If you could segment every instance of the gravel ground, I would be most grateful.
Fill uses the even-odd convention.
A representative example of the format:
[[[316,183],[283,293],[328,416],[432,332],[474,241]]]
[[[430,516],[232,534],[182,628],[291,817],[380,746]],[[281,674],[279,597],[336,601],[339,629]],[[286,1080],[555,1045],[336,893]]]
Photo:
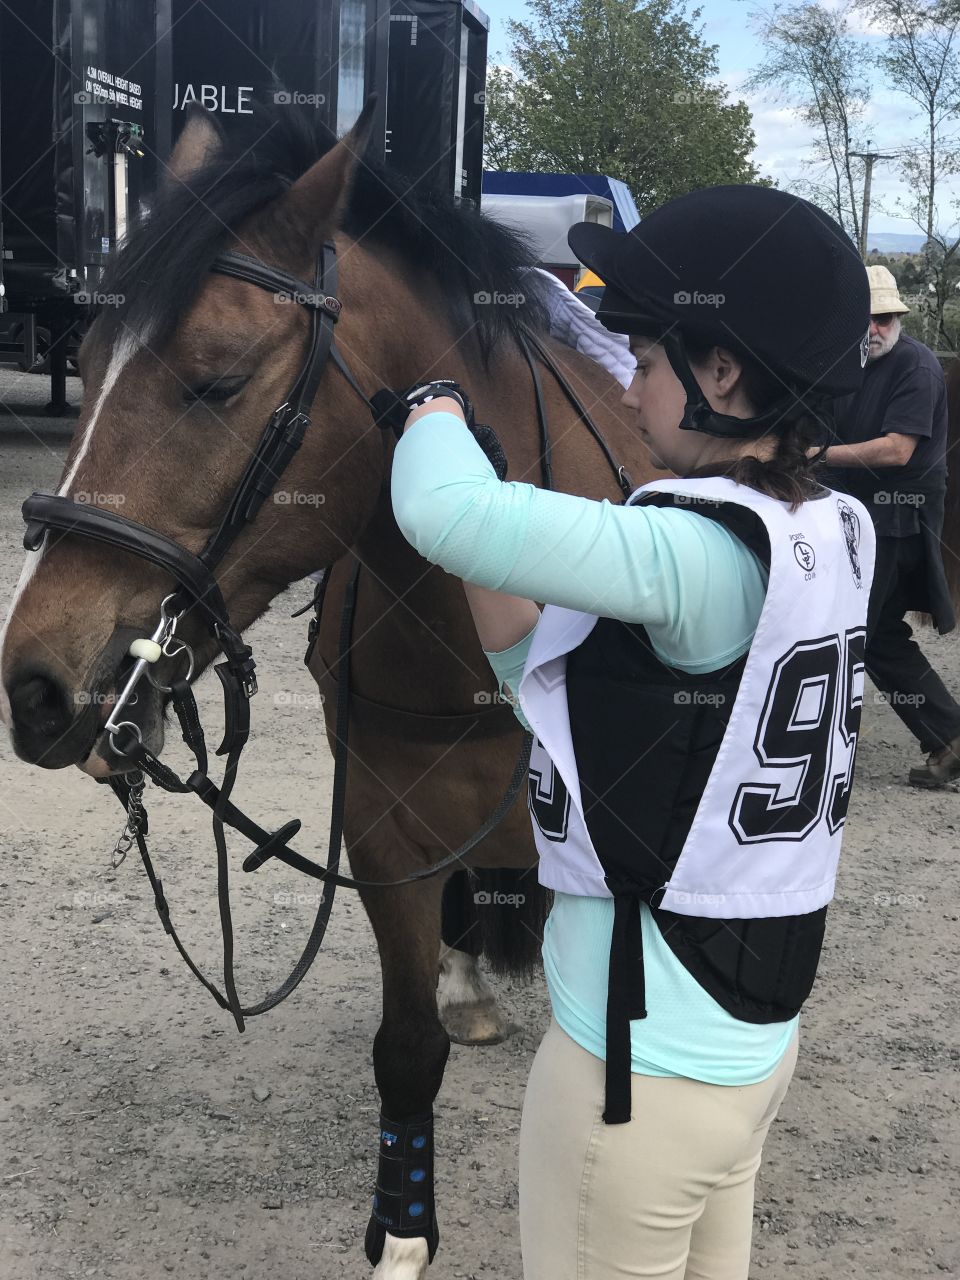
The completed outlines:
[[[0,1277],[4,1280],[219,1278],[318,1280],[368,1274],[361,1243],[373,1175],[378,1104],[370,1059],[381,999],[373,935],[358,902],[343,892],[315,970],[296,995],[241,1036],[189,976],[161,931],[137,861],[112,871],[109,854],[123,818],[111,794],[73,768],[54,775],[18,763],[5,739],[0,746],[0,807],[5,835],[0,873],[0,964],[7,987],[0,1045]],[[841,873],[818,984],[804,1012],[798,1072],[770,1137],[758,1186],[753,1277],[787,1274],[794,1280],[960,1276],[958,1139],[960,1135],[960,1049],[956,957],[960,901],[956,850],[960,805],[956,791],[927,794],[904,785],[906,770],[920,758],[897,718],[869,690]],[[441,1246],[431,1276],[521,1280],[515,1175],[523,1084],[549,1012],[541,978],[526,988],[499,983],[498,996],[521,1030],[504,1044],[479,1049],[454,1046],[437,1108],[437,1177]],[[301,665],[306,620],[286,616],[309,595],[300,583],[252,631],[262,676],[253,739],[239,789],[248,810],[265,823],[300,815],[321,847],[333,772],[319,727],[289,693],[314,689]],[[0,597],[8,598],[20,572],[21,498],[58,480],[73,423],[38,416],[47,391],[40,378],[3,372],[0,376]],[[210,832],[197,806],[166,795],[151,807],[152,842],[181,932],[216,972],[218,933]],[[303,881],[269,868],[235,888],[241,990],[254,997],[291,966],[312,919]],[[960,689],[960,643],[954,636],[924,640],[950,686]],[[200,684],[215,723],[214,690],[206,677]]]

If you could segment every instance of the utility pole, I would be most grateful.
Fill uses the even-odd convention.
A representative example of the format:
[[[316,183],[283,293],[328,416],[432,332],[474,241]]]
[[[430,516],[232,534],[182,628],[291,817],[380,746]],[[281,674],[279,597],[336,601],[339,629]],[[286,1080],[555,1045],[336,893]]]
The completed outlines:
[[[862,220],[860,232],[860,250],[861,258],[866,262],[873,166],[876,161],[883,161],[895,159],[896,155],[887,155],[869,151],[861,153],[857,152],[848,153],[853,157],[864,159],[865,165],[864,192],[862,206]]]

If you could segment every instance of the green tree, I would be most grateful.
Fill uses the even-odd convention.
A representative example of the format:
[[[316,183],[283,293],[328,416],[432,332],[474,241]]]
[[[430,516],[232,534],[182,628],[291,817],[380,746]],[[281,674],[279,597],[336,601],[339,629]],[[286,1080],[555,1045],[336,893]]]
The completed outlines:
[[[602,173],[626,182],[643,213],[691,189],[720,183],[763,181],[750,159],[755,143],[747,104],[728,101],[726,87],[710,82],[717,72],[716,46],[704,42],[697,8],[688,15],[684,0],[530,0],[530,22],[509,21],[513,69],[493,68],[487,80],[487,167],[541,172]]]
[[[949,209],[944,209],[943,190],[947,179],[960,173],[960,3],[956,0],[858,0],[858,6],[867,11],[887,34],[876,62],[887,86],[908,98],[918,111],[918,137],[900,151],[901,175],[910,196],[900,202],[900,212],[909,214],[927,237],[923,252],[926,289],[922,295],[920,320],[924,339],[932,345],[954,347],[956,336],[945,321],[945,309],[956,298],[956,282],[960,269],[960,237],[948,228],[956,225],[960,201],[948,202]]]
[[[817,3],[779,4],[755,17],[764,51],[764,60],[748,81],[750,88],[772,90],[789,101],[795,113],[815,132],[811,157],[806,161],[811,177],[796,184],[799,190],[831,213],[856,242],[859,238],[862,215],[859,194],[862,186],[863,164],[851,152],[864,149],[862,120],[870,99],[866,54],[860,41],[850,32],[848,7],[830,8]]]

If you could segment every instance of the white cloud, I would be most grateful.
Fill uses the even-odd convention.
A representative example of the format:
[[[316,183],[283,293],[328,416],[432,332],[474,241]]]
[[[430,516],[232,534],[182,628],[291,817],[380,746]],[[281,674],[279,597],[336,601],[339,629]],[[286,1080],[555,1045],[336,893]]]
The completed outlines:
[[[824,8],[832,12],[847,11],[847,27],[851,34],[859,36],[879,39],[884,37],[886,33],[880,23],[871,15],[860,8],[851,8],[847,0],[821,0]]]
[[[749,72],[727,72],[725,79],[733,99],[742,99],[750,109],[756,144],[752,158],[760,171],[786,188],[813,174],[804,162],[810,158],[817,134],[780,95],[743,91]],[[871,226],[875,231],[918,231],[915,223],[904,212],[901,205],[910,195],[896,161],[878,163],[874,168]],[[871,145],[888,153],[898,152],[911,135],[911,113],[895,100],[874,98],[864,120],[871,134]],[[960,176],[943,182],[941,187],[940,220],[946,226],[957,223],[957,203],[960,199]]]

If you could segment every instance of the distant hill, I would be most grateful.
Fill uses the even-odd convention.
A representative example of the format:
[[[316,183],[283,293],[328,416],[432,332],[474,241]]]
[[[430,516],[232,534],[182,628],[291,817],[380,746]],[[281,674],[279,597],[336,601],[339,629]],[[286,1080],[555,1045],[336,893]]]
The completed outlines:
[[[868,248],[877,250],[882,253],[921,253],[926,237],[918,233],[870,232],[868,238]]]

